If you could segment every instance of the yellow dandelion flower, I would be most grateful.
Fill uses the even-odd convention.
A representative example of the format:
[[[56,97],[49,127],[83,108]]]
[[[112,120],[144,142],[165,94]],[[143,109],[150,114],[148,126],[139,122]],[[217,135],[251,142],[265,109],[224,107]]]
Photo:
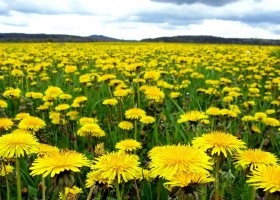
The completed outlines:
[[[117,143],[115,147],[117,148],[115,149],[118,149],[122,151],[128,152],[133,151],[137,149],[141,149],[142,148],[141,143],[135,140],[131,139],[127,139],[123,140]]]
[[[46,156],[36,158],[32,164],[30,168],[31,172],[30,175],[34,176],[35,175],[43,175],[44,178],[50,174],[51,177],[54,177],[55,175],[65,171],[68,171],[79,172],[81,167],[86,166],[90,167],[90,161],[82,154],[74,151],[67,150],[63,150],[59,151],[44,155]]]
[[[138,156],[135,155],[125,154],[121,152],[113,152],[111,153],[105,154],[97,158],[96,159],[91,167],[95,174],[99,174],[101,178],[107,180],[112,181],[117,180],[118,183],[126,182],[130,180],[134,179],[138,177],[142,170],[139,166],[140,162]]]
[[[181,115],[180,114],[180,119],[176,122],[181,123],[186,122],[191,121],[189,122],[199,121],[203,119],[207,119],[208,117],[208,115],[207,115],[203,112],[195,110],[191,111],[185,113]]]
[[[125,111],[125,117],[128,119],[140,119],[145,116],[146,116],[146,112],[143,110],[139,108],[132,108]]]
[[[0,100],[0,108],[2,108],[3,109],[8,107],[8,106],[7,102],[1,99]]]
[[[70,105],[68,104],[60,104],[56,106],[55,109],[57,111],[64,111],[70,108]]]
[[[158,71],[146,71],[144,75],[144,79],[148,79],[157,80],[160,78],[160,72]]]
[[[132,90],[130,89],[116,89],[113,93],[114,96],[117,97],[124,97],[132,93]]]
[[[37,131],[44,128],[46,125],[46,123],[41,119],[37,117],[30,116],[28,117],[27,117],[21,120],[18,126],[18,128],[23,129],[35,131]]]
[[[102,155],[105,154],[104,143],[103,142],[98,144],[97,144],[94,149],[94,153],[96,157],[97,155],[97,157]]]
[[[265,125],[270,126],[275,126],[273,127],[280,126],[280,121],[274,118],[269,117],[265,117],[267,118],[262,119],[262,121]]]
[[[252,125],[251,128],[252,131],[256,133],[261,133],[260,129],[255,125]]]
[[[214,131],[206,134],[204,134],[200,137],[197,137],[192,140],[192,143],[194,147],[204,150],[204,151],[209,150],[211,151],[211,155],[217,154],[218,155],[223,154],[226,158],[228,154],[232,155],[232,154],[240,151],[241,149],[246,148],[245,143],[236,137],[231,134],[224,132],[218,131]]]
[[[82,126],[88,123],[96,123],[94,124],[98,123],[98,119],[97,118],[85,117],[81,117],[79,120],[80,125]]]
[[[38,151],[39,155],[44,156],[42,155],[53,153],[59,152],[59,150],[56,146],[52,146],[47,144],[40,143],[39,145],[39,149]]]
[[[146,87],[144,91],[144,93],[147,99],[153,101],[158,102],[164,98],[165,96],[164,92],[159,89],[158,87],[154,86],[148,86],[150,87]]]
[[[9,164],[4,166],[5,165],[1,164],[0,169],[0,176],[5,176],[10,173],[14,171],[14,167],[10,165]]]
[[[0,118],[0,131],[2,129],[3,130],[7,130],[11,129],[14,124],[12,120],[13,119],[7,118]]]
[[[25,97],[35,99],[42,99],[43,98],[43,94],[38,92],[27,92],[25,95]]]
[[[249,184],[254,186],[259,189],[259,188],[265,190],[263,191],[267,191],[271,192],[269,193],[280,192],[280,166],[278,165],[272,165],[264,166],[265,165],[261,166],[252,170],[252,174],[248,176],[249,178],[247,181]]]
[[[28,155],[33,153],[37,153],[39,144],[34,136],[30,134],[26,133],[26,134],[18,132],[14,133],[13,133],[2,135],[0,138],[0,157],[7,158],[17,158],[25,155],[26,154]]]
[[[21,90],[19,88],[13,89],[15,88],[8,88],[8,89],[4,91],[3,96],[7,98],[19,98],[21,94]]]
[[[172,190],[173,187],[185,187],[189,185],[190,184],[203,184],[207,183],[212,182],[215,180],[209,173],[205,173],[187,172],[180,172],[176,174],[167,182],[163,184],[169,191]]]
[[[58,96],[59,98],[59,95],[63,94],[63,92],[59,87],[49,86],[47,90],[44,92],[45,96],[44,96],[46,100],[52,101],[53,100],[57,98]]]
[[[132,125],[134,124],[128,121],[121,121],[118,125],[118,127],[124,130],[129,130],[133,129],[134,126]]]
[[[65,100],[72,99],[72,95],[63,93],[64,94],[59,95],[59,99]]]
[[[171,99],[177,98],[181,95],[180,92],[170,92],[170,95],[169,93],[170,98],[173,98]]]
[[[267,114],[263,112],[256,112],[254,115],[254,120],[257,121],[261,121],[268,116],[267,115]]]
[[[77,132],[77,135],[82,136],[88,136],[101,137],[105,136],[105,133],[98,124],[92,123],[88,123],[84,124]]]
[[[167,146],[155,147],[147,154],[151,160],[150,164],[151,174],[152,177],[158,177],[156,176],[162,177],[169,180],[176,174],[180,172],[195,172],[208,173],[208,170],[212,170],[212,164],[211,159],[206,153],[199,149],[192,147],[188,145],[171,145]]]
[[[16,115],[14,119],[15,120],[19,121],[25,118],[30,116],[30,114],[28,113],[20,113],[16,114]]]
[[[255,168],[259,167],[263,165],[276,165],[278,160],[275,155],[269,152],[264,151],[259,149],[247,149],[249,150],[241,151],[237,154],[235,156],[236,161],[235,164],[240,166],[244,168],[250,167],[251,170]]]
[[[80,112],[73,110],[75,111],[70,111],[66,113],[66,116],[68,116],[70,120],[74,121],[77,120],[79,113]]]
[[[118,104],[118,100],[114,98],[110,99],[106,99],[101,103],[104,105],[108,105],[113,106]]]
[[[221,115],[221,109],[216,107],[210,107],[206,110],[206,114],[209,115],[214,116]]]
[[[87,179],[86,177],[86,182],[85,187],[88,188],[92,187],[92,185],[94,185],[97,181],[100,185],[100,183],[107,185],[111,185],[113,181],[114,180],[109,180],[108,178],[104,178],[101,174],[99,174],[94,171],[91,171],[86,175]]]
[[[66,194],[66,198],[67,200],[70,199],[68,200],[74,199],[72,200],[77,199],[78,195],[82,193],[83,193],[81,188],[80,188],[76,186],[71,186],[73,187],[65,187],[64,192],[65,196]],[[63,199],[62,196],[61,191],[59,194],[59,199]]]
[[[150,124],[155,122],[155,118],[151,116],[143,116],[140,120],[141,123],[146,124]]]

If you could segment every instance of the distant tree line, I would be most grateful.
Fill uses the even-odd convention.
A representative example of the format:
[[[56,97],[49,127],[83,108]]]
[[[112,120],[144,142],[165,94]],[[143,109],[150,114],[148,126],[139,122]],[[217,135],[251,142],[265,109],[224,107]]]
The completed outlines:
[[[141,41],[146,42],[161,42],[180,43],[206,43],[225,44],[245,44],[264,45],[280,45],[280,40],[266,39],[245,38],[226,38],[210,36],[176,36],[172,37],[166,37],[150,38],[141,40]]]
[[[0,33],[0,42],[107,42],[128,41],[132,40],[122,40],[101,35],[94,35],[82,37],[82,36],[69,35],[49,34],[35,34],[13,33]],[[173,37],[168,37],[148,38],[139,41],[142,42],[158,42],[181,43],[203,43],[224,44],[243,44],[266,45],[280,45],[280,40],[266,39],[244,38],[226,38],[210,36],[175,36]],[[133,41],[136,42],[138,41]]]

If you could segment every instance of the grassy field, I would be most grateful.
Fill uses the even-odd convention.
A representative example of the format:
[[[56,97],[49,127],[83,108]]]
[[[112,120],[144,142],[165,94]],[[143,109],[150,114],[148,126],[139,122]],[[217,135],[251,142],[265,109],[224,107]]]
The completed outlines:
[[[21,43],[19,44],[0,44],[0,199],[106,199],[140,199],[145,200],[182,199],[227,199],[231,200],[266,199],[276,198],[280,190],[280,167],[278,163],[280,152],[279,144],[280,140],[280,47],[268,46],[228,45],[142,43]]]

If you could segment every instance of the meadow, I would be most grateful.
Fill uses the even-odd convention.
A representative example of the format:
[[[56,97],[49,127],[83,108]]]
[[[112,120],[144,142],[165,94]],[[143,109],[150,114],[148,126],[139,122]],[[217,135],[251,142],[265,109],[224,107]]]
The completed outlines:
[[[107,199],[148,200],[181,199],[222,200],[279,199],[280,189],[280,95],[280,47],[275,46],[145,43],[115,43],[0,43],[0,200],[25,199],[68,199],[98,200]]]

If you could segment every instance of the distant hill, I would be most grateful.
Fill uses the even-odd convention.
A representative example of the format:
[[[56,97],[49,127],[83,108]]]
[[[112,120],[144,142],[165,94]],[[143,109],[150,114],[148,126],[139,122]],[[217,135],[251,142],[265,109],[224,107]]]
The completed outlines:
[[[226,38],[211,36],[174,36],[172,37],[162,37],[152,38],[142,39],[141,42],[161,42],[180,43],[206,43],[225,44],[247,44],[266,45],[280,45],[280,40],[266,39],[245,38]]]
[[[15,33],[0,33],[0,42],[106,42],[104,41],[109,42],[121,41],[121,40],[101,35],[93,35],[84,37],[80,36],[69,35],[57,34],[35,34]]]

